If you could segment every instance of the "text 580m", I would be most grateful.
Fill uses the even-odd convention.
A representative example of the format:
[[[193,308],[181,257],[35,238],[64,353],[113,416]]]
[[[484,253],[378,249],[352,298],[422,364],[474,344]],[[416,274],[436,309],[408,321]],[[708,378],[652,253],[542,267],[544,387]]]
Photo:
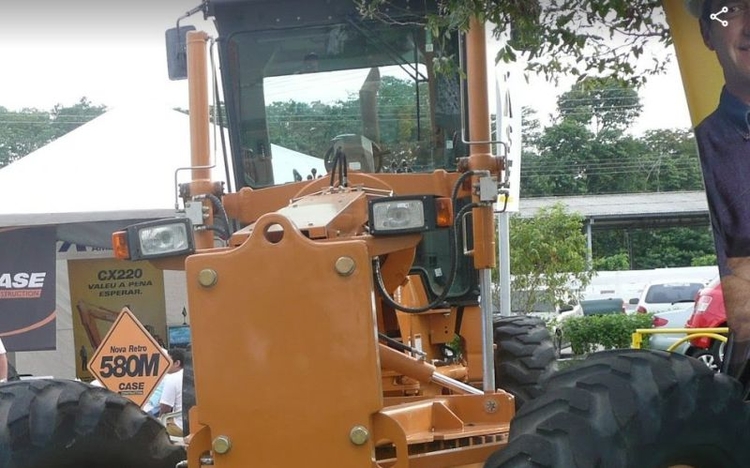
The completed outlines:
[[[100,368],[100,375],[104,378],[112,376],[115,377],[145,377],[158,375],[159,369],[159,353],[151,354],[110,355],[101,357]]]

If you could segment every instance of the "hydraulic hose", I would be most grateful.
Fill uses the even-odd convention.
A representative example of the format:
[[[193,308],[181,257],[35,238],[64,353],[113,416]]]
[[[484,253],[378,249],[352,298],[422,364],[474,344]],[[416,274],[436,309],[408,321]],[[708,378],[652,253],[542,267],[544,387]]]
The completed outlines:
[[[451,262],[448,278],[442,292],[432,301],[427,305],[420,307],[408,307],[397,303],[386,290],[381,271],[380,259],[376,256],[373,261],[373,265],[375,280],[379,292],[384,302],[391,307],[406,313],[422,313],[433,309],[441,304],[448,295],[455,279],[457,271],[458,257],[458,239],[456,232],[461,219],[467,211],[481,205],[474,203],[470,203],[459,210],[449,230],[449,255]],[[459,190],[464,181],[469,177],[475,175],[475,171],[469,171],[462,174],[458,179],[452,190],[451,199],[455,210]]]

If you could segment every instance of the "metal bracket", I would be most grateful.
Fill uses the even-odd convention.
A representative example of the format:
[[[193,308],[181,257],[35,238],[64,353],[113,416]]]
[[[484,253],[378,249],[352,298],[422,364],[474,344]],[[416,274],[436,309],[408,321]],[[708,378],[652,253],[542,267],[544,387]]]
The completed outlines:
[[[498,185],[496,181],[492,177],[488,176],[484,176],[479,179],[479,191],[478,195],[481,202],[486,203],[493,203],[497,201],[498,191]]]
[[[189,201],[185,203],[184,213],[187,218],[192,222],[193,226],[202,226],[204,223],[204,216],[203,203],[195,201]]]
[[[474,250],[468,248],[468,238],[466,234],[468,231],[467,218],[472,215],[472,211],[470,210],[463,214],[461,221],[462,229],[462,233],[461,231],[462,238],[463,252],[465,256],[470,256]]]

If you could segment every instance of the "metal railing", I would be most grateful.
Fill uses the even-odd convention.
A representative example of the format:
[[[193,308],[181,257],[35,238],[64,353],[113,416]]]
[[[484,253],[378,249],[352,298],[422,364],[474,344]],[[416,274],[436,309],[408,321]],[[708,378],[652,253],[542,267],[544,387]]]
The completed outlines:
[[[671,345],[667,350],[671,352],[678,348],[684,342],[700,337],[708,337],[723,342],[728,341],[726,335],[729,331],[728,327],[720,327],[718,328],[669,328],[647,329],[636,329],[631,336],[631,348],[640,349],[643,341],[643,335],[664,334],[678,334],[683,333],[687,334]]]

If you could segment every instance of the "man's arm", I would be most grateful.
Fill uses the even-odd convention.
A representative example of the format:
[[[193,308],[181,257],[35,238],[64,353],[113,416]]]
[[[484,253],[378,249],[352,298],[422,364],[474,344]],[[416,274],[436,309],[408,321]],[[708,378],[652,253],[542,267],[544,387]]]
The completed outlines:
[[[737,378],[743,373],[750,355],[750,256],[740,258],[730,258],[727,263],[732,273],[722,277],[721,282],[722,286],[728,325],[733,335],[733,343],[728,364],[726,368],[728,374]]]
[[[175,380],[170,373],[164,378],[164,387],[159,402],[159,415],[167,414],[172,411],[176,402],[176,394],[177,388],[175,384]]]

